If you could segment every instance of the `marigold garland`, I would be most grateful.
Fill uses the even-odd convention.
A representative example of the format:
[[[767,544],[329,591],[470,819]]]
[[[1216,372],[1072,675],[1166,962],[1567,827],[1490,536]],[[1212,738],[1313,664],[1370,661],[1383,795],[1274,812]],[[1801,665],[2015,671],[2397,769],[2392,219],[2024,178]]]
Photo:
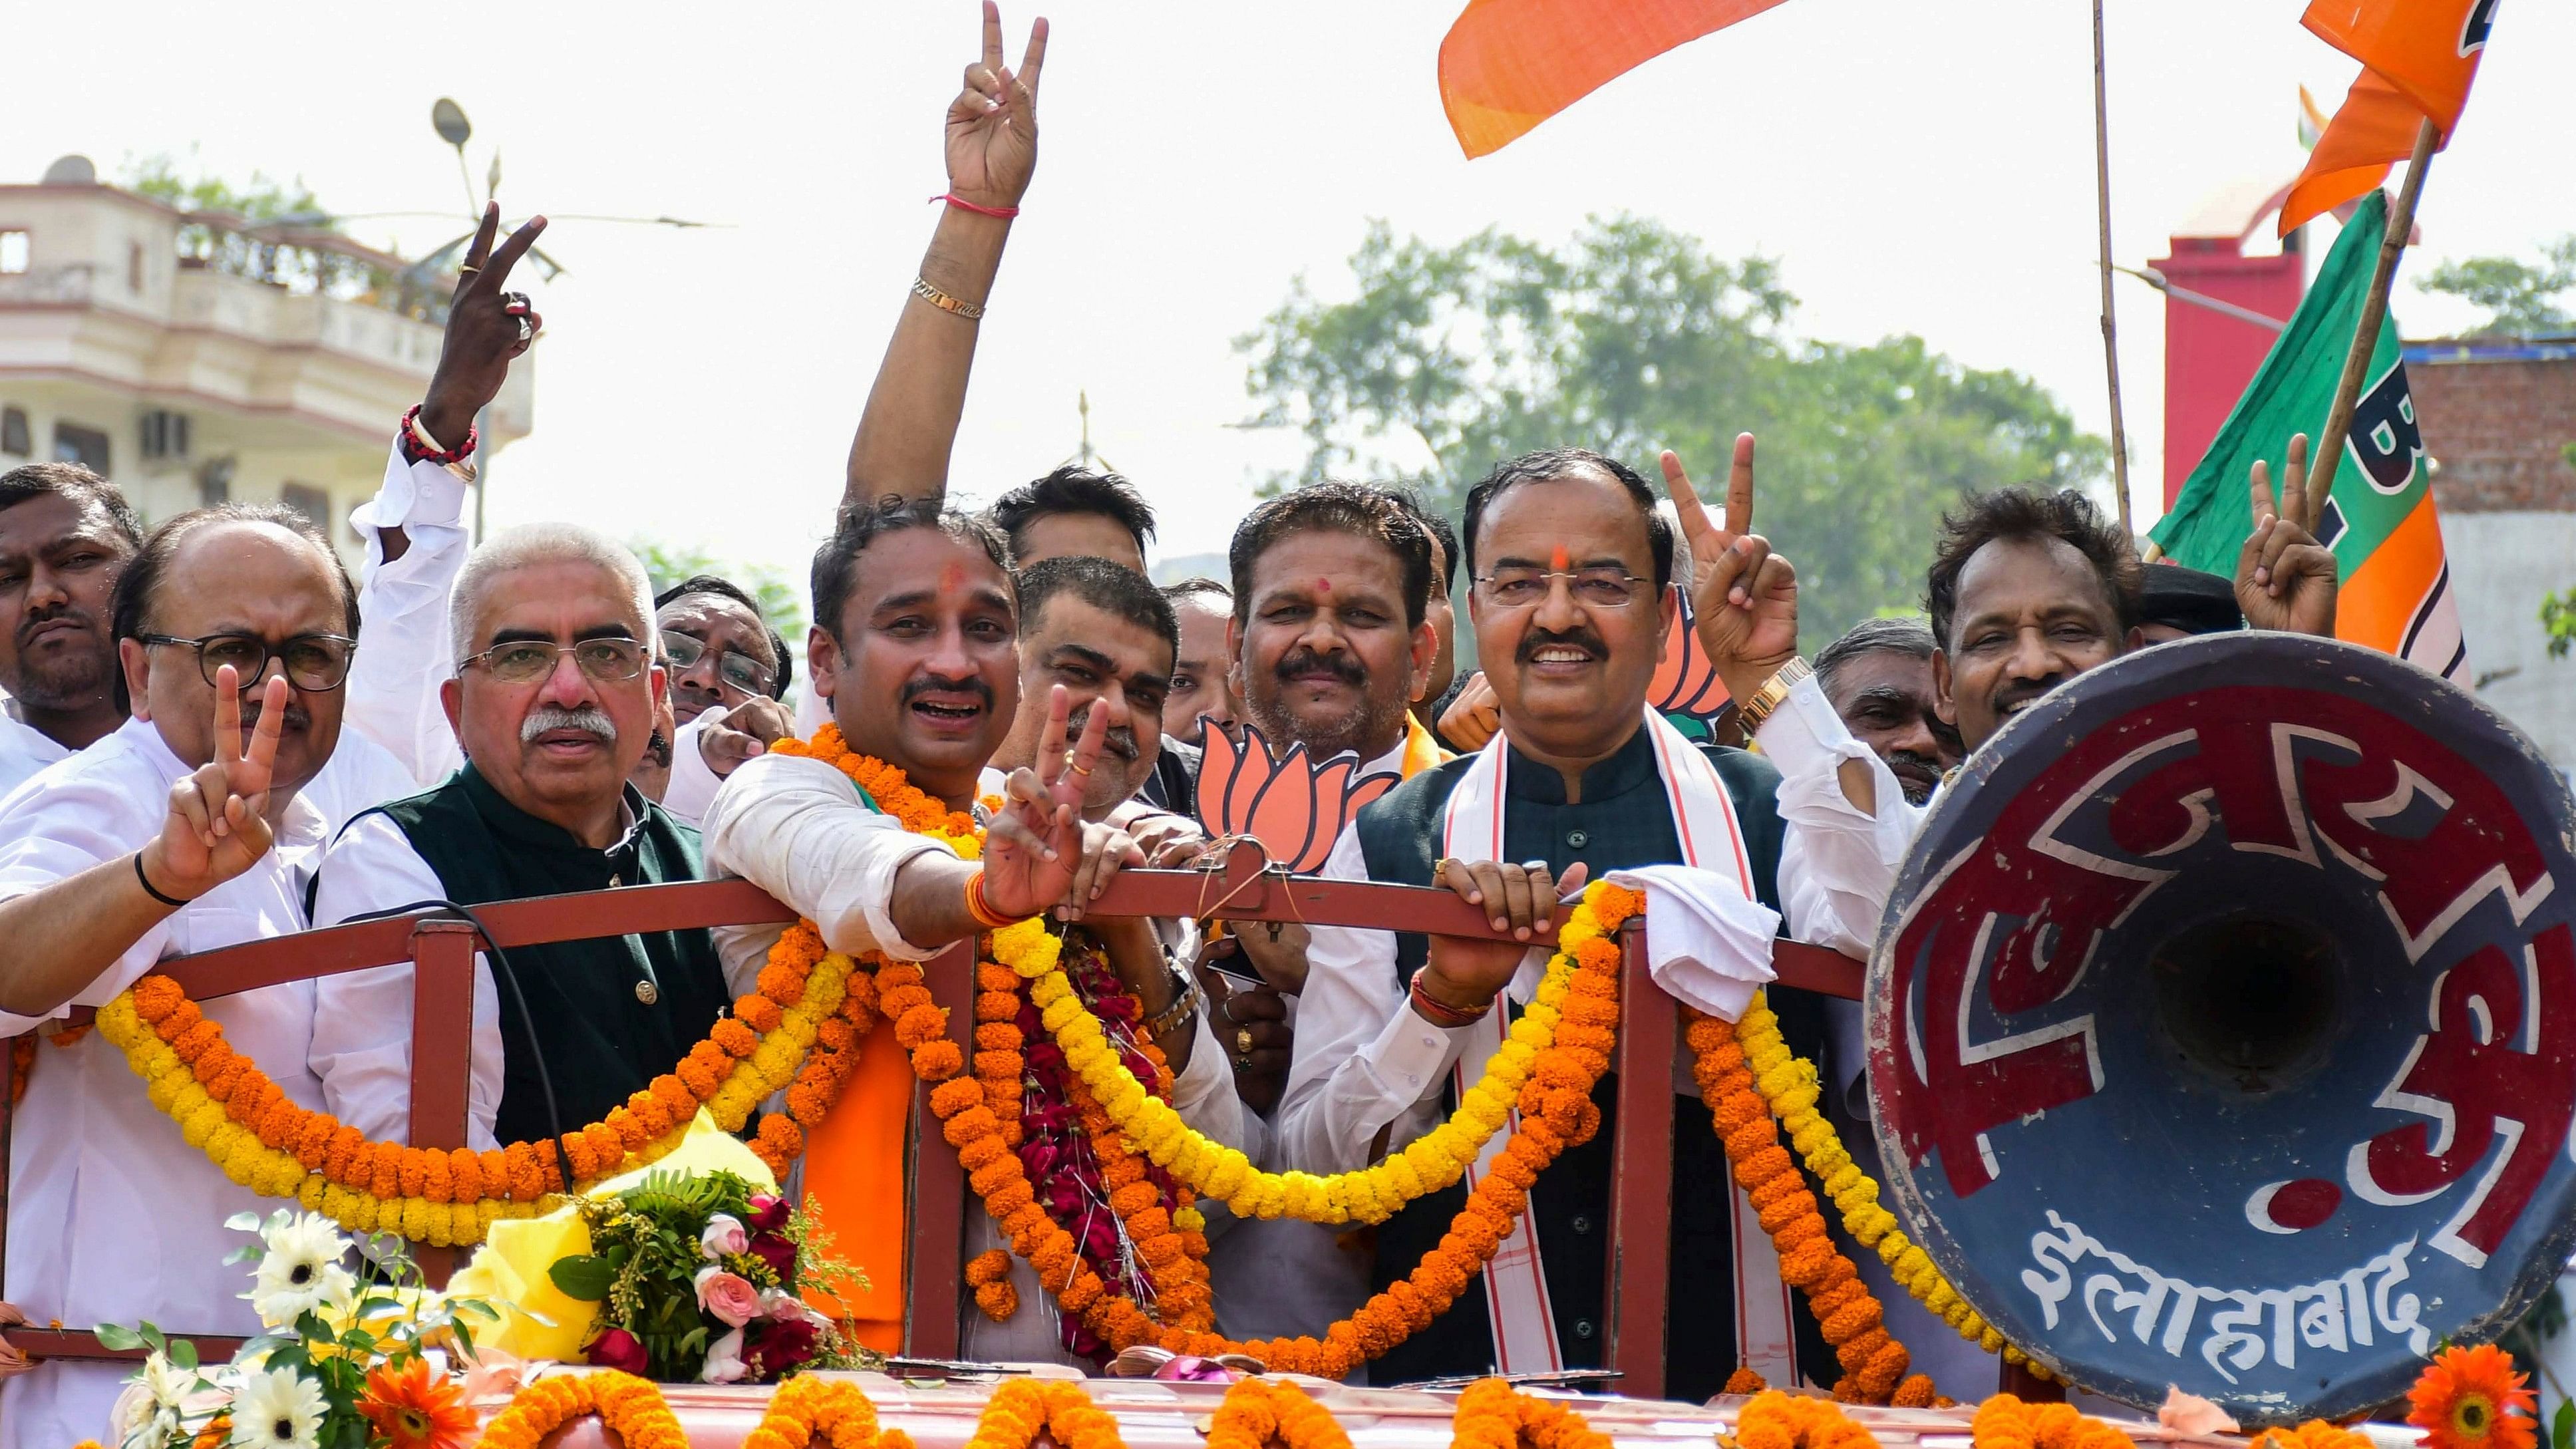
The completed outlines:
[[[901,1429],[881,1429],[873,1403],[859,1387],[847,1381],[802,1374],[783,1381],[771,1399],[759,1424],[744,1438],[741,1449],[912,1449],[913,1440]]]
[[[1487,1378],[1472,1384],[1459,1395],[1453,1414],[1452,1449],[1610,1449],[1612,1439],[1591,1427],[1588,1421],[1566,1404],[1525,1394],[1503,1379]]]
[[[534,1449],[547,1435],[582,1415],[596,1413],[625,1449],[688,1449],[687,1437],[656,1384],[641,1378],[612,1371],[588,1374],[544,1376],[518,1390],[507,1406],[486,1425],[477,1449]]]
[[[1935,1390],[1927,1376],[1906,1374],[1910,1355],[1884,1328],[1883,1307],[1859,1278],[1856,1267],[1833,1245],[1817,1204],[1789,1153],[1781,1147],[1770,1108],[1758,1091],[1735,1026],[1686,1008],[1687,1039],[1695,1054],[1694,1074],[1740,1186],[1778,1251],[1782,1280],[1802,1291],[1845,1375],[1835,1387],[1835,1398],[1884,1405],[1902,1394],[1909,1403],[1930,1404]]]
[[[2425,1431],[2425,1449],[2531,1449],[2537,1440],[2536,1397],[2527,1386],[2528,1376],[2516,1372],[2513,1356],[2492,1344],[2473,1347],[2449,1347],[2436,1354],[2409,1392],[2408,1423]]]
[[[1568,1031],[1531,1069],[1521,1122],[1442,1240],[1410,1273],[1318,1339],[1308,1337],[1238,1343],[1209,1331],[1159,1320],[1131,1298],[1113,1294],[1080,1260],[1073,1241],[1034,1199],[1017,1155],[981,1145],[997,1140],[1012,1103],[989,1103],[981,1077],[952,1080],[962,1060],[945,1038],[914,1047],[914,1070],[935,1087],[930,1103],[964,1162],[972,1153],[985,1164],[969,1178],[988,1212],[1012,1238],[1013,1252],[1034,1266],[1066,1315],[1076,1315],[1115,1352],[1143,1342],[1203,1358],[1236,1352],[1260,1359],[1274,1369],[1340,1379],[1426,1326],[1458,1297],[1510,1233],[1539,1174],[1568,1146],[1587,1140],[1598,1127],[1599,1111],[1560,1111],[1547,1098],[1570,1092],[1586,1106],[1615,1041],[1620,959],[1606,936],[1643,907],[1639,895],[1604,882],[1588,888],[1582,909],[1570,916],[1558,959],[1573,961],[1566,1003],[1586,1002],[1581,1023],[1567,1010]],[[995,961],[1044,987],[1063,945],[1036,922],[996,930],[989,939]],[[1048,1001],[1049,1030],[1083,1009],[1068,986]],[[1167,1166],[1178,1179],[1190,1181],[1192,1142],[1175,1138]],[[1202,1224],[1174,1213],[1173,1227],[1189,1238],[1198,1237]]]
[[[1062,1380],[1012,1379],[1000,1385],[987,1402],[964,1449],[1030,1449],[1043,1429],[1061,1449],[1125,1449],[1116,1419],[1096,1406],[1079,1383]]]
[[[1762,1390],[1740,1410],[1734,1437],[1742,1449],[1876,1449],[1872,1435],[1832,1400],[1788,1395],[1776,1390]]]
[[[966,1264],[963,1277],[978,1308],[989,1319],[996,1322],[1006,1321],[1016,1313],[1019,1303],[1016,1290],[1009,1278],[1009,1255],[1002,1249],[992,1249],[977,1255]]]
[[[1997,1394],[1981,1403],[1972,1420],[1973,1449],[2136,1449],[2129,1435],[2064,1403],[2027,1403],[2010,1394]]]
[[[1224,1200],[1239,1217],[1287,1217],[1330,1226],[1381,1223],[1415,1199],[1455,1184],[1518,1105],[1526,1116],[1546,1115],[1562,1133],[1593,1110],[1587,1093],[1574,1092],[1572,1067],[1560,1057],[1543,1073],[1539,1066],[1560,1040],[1598,1053],[1606,1064],[1617,1021],[1616,1001],[1596,987],[1575,993],[1576,967],[1585,960],[1616,970],[1617,947],[1609,938],[1632,909],[1611,920],[1586,903],[1569,913],[1540,987],[1477,1083],[1467,1089],[1450,1119],[1373,1167],[1329,1176],[1256,1170],[1244,1154],[1201,1135],[1166,1104],[1155,1100],[1106,1046],[1098,1020],[1075,1004],[1056,1007],[1073,993],[1052,964],[1023,971],[1038,978],[1032,997],[1048,1009],[1043,1024],[1122,1132],[1202,1196]]]
[[[150,1100],[233,1181],[265,1196],[291,1198],[357,1232],[389,1232],[436,1246],[471,1245],[498,1219],[534,1216],[565,1188],[553,1143],[519,1143],[489,1151],[425,1149],[372,1141],[332,1116],[298,1106],[248,1058],[238,1054],[172,977],[145,976],[98,1012],[97,1026],[146,1085]],[[855,1044],[867,998],[850,999],[851,958],[827,951],[813,927],[801,922],[783,934],[752,992],[677,1065],[602,1119],[559,1139],[579,1186],[658,1159],[674,1147],[701,1106],[727,1131],[741,1130],[763,1099],[790,1085],[812,1085],[825,1109],[849,1067],[835,1059],[828,1082],[808,1082],[802,1075],[808,1052],[836,1017],[848,1025]],[[764,1129],[758,1141],[775,1167],[793,1158],[778,1134]]]
[[[2275,1428],[2265,1430],[2254,1438],[2248,1449],[2372,1449],[2372,1442],[2366,1435],[2320,1420],[2311,1420],[2292,1428]]]
[[[1348,1433],[1322,1405],[1292,1383],[1250,1376],[1232,1383],[1212,1418],[1206,1437],[1208,1449],[1266,1449],[1274,1442],[1288,1449],[1353,1449]]]
[[[1976,1313],[1951,1287],[1926,1252],[1905,1235],[1893,1213],[1879,1204],[1880,1186],[1855,1163],[1835,1128],[1819,1108],[1821,1088],[1815,1065],[1794,1055],[1781,1035],[1778,1019],[1759,992],[1735,1029],[1754,1083],[1824,1195],[1835,1203],[1846,1231],[1858,1244],[1877,1253],[1908,1293],[1967,1340],[2046,1381],[2049,1375]]]

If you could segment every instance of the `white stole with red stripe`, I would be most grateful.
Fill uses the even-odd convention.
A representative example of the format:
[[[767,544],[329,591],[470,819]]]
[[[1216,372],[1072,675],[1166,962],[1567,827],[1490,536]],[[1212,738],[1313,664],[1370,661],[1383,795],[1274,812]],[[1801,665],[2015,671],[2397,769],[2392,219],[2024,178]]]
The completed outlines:
[[[1702,753],[1654,710],[1643,714],[1685,864],[1732,879],[1749,899],[1754,895],[1740,829],[1726,787]],[[1526,1213],[1486,1267],[1484,1279],[1499,1372],[1550,1373],[1564,1368],[1534,1226]],[[1776,1250],[1738,1187],[1728,1193],[1734,1240],[1735,1298],[1739,1359],[1777,1385],[1797,1381],[1787,1286],[1781,1278]],[[1444,813],[1444,854],[1462,861],[1502,861],[1508,751],[1506,736],[1499,732],[1476,756],[1451,793]],[[1504,1039],[1504,1012],[1494,1012],[1470,1029],[1452,1078],[1460,1095],[1481,1077]],[[1519,1127],[1515,1112],[1508,1130],[1490,1139],[1465,1175],[1471,1192]],[[1548,953],[1534,947],[1510,989],[1514,1000],[1526,1002],[1536,986]],[[1685,1119],[1677,1130],[1708,1130]]]

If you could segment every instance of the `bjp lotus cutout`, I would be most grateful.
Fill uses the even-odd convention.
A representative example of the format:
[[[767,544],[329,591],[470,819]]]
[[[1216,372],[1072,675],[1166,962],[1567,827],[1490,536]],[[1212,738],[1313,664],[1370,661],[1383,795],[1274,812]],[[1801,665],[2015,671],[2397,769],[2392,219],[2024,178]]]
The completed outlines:
[[[1207,730],[1196,798],[1196,816],[1213,839],[1243,836],[1261,843],[1270,864],[1304,875],[1320,870],[1344,826],[1363,808],[1399,783],[1394,771],[1360,775],[1357,755],[1347,750],[1319,763],[1311,759],[1301,742],[1277,759],[1256,725],[1241,724],[1239,741],[1220,728]]]

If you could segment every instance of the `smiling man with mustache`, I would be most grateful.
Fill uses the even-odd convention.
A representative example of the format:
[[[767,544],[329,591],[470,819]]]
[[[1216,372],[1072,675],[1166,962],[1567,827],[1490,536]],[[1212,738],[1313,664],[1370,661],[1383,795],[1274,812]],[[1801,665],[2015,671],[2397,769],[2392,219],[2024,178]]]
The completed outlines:
[[[439,695],[465,761],[438,787],[362,815],[341,832],[320,865],[313,912],[320,925],[445,899],[471,906],[498,900],[701,878],[699,838],[629,784],[668,684],[653,656],[651,590],[641,564],[619,544],[571,524],[536,524],[498,534],[468,557],[453,586],[451,673]],[[703,929],[515,948],[507,987],[479,957],[467,1137],[475,1149],[552,1136],[556,1125],[595,1121],[673,1066],[713,1025],[730,1000],[711,934]],[[373,1138],[400,1140],[408,1130],[413,969],[403,964],[323,980],[312,1055],[331,1113]]]

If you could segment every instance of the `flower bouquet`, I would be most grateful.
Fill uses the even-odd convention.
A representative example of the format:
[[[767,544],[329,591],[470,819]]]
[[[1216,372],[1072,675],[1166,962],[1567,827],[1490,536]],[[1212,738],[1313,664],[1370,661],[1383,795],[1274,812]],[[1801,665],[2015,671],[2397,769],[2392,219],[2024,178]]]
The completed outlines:
[[[856,1269],[828,1257],[828,1239],[806,1215],[731,1171],[680,1174],[656,1170],[625,1191],[583,1200],[579,1207],[590,1231],[590,1252],[556,1259],[547,1271],[555,1287],[570,1298],[601,1304],[597,1331],[583,1347],[588,1361],[658,1381],[770,1382],[798,1369],[860,1367],[874,1358],[842,1334],[832,1319],[805,1303],[799,1291],[841,1287],[863,1291],[866,1282]]]
[[[322,1216],[280,1210],[263,1223],[255,1213],[236,1214],[226,1226],[261,1235],[227,1260],[253,1263],[254,1289],[245,1294],[270,1332],[247,1341],[229,1364],[210,1368],[200,1364],[193,1342],[166,1337],[154,1324],[97,1326],[97,1338],[109,1348],[148,1350],[142,1366],[117,1404],[112,1431],[123,1449],[464,1449],[479,1421],[444,1363],[446,1347],[471,1360],[474,1349],[469,1319],[493,1320],[498,1311],[476,1299],[447,1299],[426,1291],[399,1238],[383,1234],[369,1241],[370,1278],[363,1283],[351,1267],[355,1245]]]

